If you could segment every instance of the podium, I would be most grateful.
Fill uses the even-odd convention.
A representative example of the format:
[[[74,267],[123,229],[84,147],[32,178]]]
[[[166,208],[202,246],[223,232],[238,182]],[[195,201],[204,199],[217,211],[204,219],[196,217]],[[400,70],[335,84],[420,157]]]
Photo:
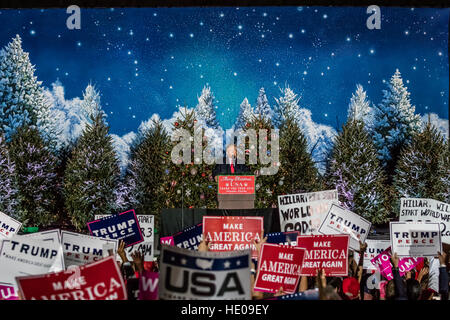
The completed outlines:
[[[218,209],[254,209],[255,193],[255,175],[218,175]]]

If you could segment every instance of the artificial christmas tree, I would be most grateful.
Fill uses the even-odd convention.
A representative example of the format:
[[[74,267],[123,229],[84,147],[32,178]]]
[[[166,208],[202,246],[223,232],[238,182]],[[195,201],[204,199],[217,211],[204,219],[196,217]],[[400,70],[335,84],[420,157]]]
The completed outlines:
[[[383,90],[383,100],[375,109],[373,133],[374,143],[378,151],[378,156],[386,170],[388,177],[388,183],[391,180],[401,148],[411,141],[412,136],[420,131],[421,127],[420,116],[415,114],[415,107],[411,105],[410,98],[410,94],[404,85],[398,68],[393,76],[392,76],[388,85],[388,90]]]
[[[76,144],[73,150],[65,171],[64,184],[64,193],[67,212],[74,226],[80,231],[86,229],[86,223],[94,219],[94,215],[99,214],[111,214],[116,213],[116,189],[120,180],[120,172],[118,160],[112,144],[112,140],[108,133],[108,127],[105,121],[105,115],[100,106],[97,90],[93,89],[85,92],[85,100],[90,102],[85,110],[89,113],[91,123],[87,124]],[[86,96],[93,98],[86,100]]]
[[[36,128],[25,126],[17,128],[11,139],[9,146],[9,153],[16,166],[16,173],[18,189],[18,196],[20,203],[18,214],[18,218],[25,226],[35,226],[44,227],[56,221],[59,217],[59,213],[57,209],[57,200],[60,196],[61,187],[56,172],[57,160],[45,142]]]
[[[200,97],[198,97],[198,103],[195,109],[195,113],[196,119],[204,121],[208,127],[215,129],[219,128],[219,124],[216,118],[216,111],[217,107],[215,104],[215,98],[210,88],[207,84],[202,90]]]
[[[166,196],[163,191],[164,184],[167,180],[166,170],[169,165],[170,158],[169,153],[170,140],[168,135],[161,122],[154,120],[151,126],[145,131],[140,133],[138,144],[132,147],[130,164],[127,170],[125,180],[129,190],[128,201],[130,208],[134,208],[137,214],[148,214],[155,215],[155,223],[158,223],[161,209],[166,207]]]
[[[337,188],[339,199],[343,206],[352,211],[362,216],[375,224],[385,223],[388,219],[388,208],[386,202],[386,196],[384,192],[384,185],[385,179],[384,172],[377,157],[377,153],[368,133],[365,129],[362,121],[356,120],[349,118],[348,120],[335,140],[333,148],[331,152],[326,175],[326,179],[330,188]]]
[[[297,96],[288,86],[282,90],[283,96],[275,99],[277,103],[274,109],[274,121],[279,129],[280,143],[279,141],[280,151],[280,161],[281,165],[277,175],[278,183],[276,189],[278,195],[284,194],[316,191],[320,190],[320,181],[318,173],[308,149],[308,143],[298,123],[300,110]]]
[[[445,143],[443,136],[435,127],[428,122],[422,132],[414,136],[411,143],[404,147],[401,152],[395,173],[393,186],[394,185],[397,195],[397,199],[404,197],[431,198],[441,201],[448,201],[448,195],[450,188],[449,180],[448,151],[448,143]],[[399,206],[398,200],[395,207],[398,214]]]
[[[172,143],[169,146],[172,151],[167,153],[170,157],[168,167],[165,172],[164,196],[166,201],[165,205],[169,208],[179,208],[183,207],[194,208],[215,208],[217,205],[217,186],[212,176],[213,164],[208,164],[205,160],[194,155],[194,134],[201,136],[200,147],[202,154],[209,146],[208,138],[205,134],[206,123],[198,123],[195,110],[179,107],[179,117],[174,121],[171,138]],[[186,155],[178,147],[183,143],[187,146],[187,161],[182,161]],[[177,137],[182,137],[180,142]]]
[[[56,138],[58,133],[52,121],[50,111],[50,105],[45,99],[41,83],[34,74],[35,70],[29,59],[29,54],[23,51],[22,46],[22,40],[18,34],[8,45],[0,51],[0,131],[3,131],[7,142],[18,128],[26,125],[31,127],[37,126],[43,138],[53,150],[56,145]]]
[[[19,219],[19,211],[18,187],[16,179],[16,168],[14,163],[9,155],[8,149],[4,137],[0,132],[0,211],[16,219]]]
[[[256,196],[255,203],[255,208],[268,208],[277,206],[277,186],[279,186],[280,177],[278,173],[280,164],[279,161],[275,163],[270,162],[265,164],[261,162],[261,154],[267,153],[265,154],[270,157],[273,151],[272,142],[272,131],[276,136],[279,132],[273,131],[272,124],[270,118],[266,118],[261,114],[255,114],[255,118],[246,125],[246,134],[253,129],[255,133],[256,141],[252,141],[251,139],[240,139],[237,146],[240,151],[250,155],[246,163],[251,173],[254,173],[256,178],[255,191]],[[251,158],[252,153],[256,154],[257,159],[256,163],[252,163]],[[265,130],[266,134],[266,138],[262,139],[260,130]],[[263,139],[266,144],[266,148],[263,147]],[[275,166],[278,167],[276,171]]]

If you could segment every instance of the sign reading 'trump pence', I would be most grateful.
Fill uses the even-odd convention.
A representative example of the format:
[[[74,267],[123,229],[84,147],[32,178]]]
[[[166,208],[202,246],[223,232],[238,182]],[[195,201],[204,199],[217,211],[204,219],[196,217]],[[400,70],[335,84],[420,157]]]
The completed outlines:
[[[89,222],[87,225],[91,234],[92,235],[98,237],[121,240],[125,241],[125,246],[128,247],[143,241],[143,238],[139,224],[134,210],[130,210],[116,215],[113,215]]]

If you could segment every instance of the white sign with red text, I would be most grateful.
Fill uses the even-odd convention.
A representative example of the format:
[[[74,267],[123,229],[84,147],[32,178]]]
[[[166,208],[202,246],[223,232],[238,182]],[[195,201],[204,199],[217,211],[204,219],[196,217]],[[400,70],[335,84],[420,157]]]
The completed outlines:
[[[319,229],[320,233],[325,235],[344,234],[349,234],[350,238],[349,247],[354,250],[359,251],[360,247],[360,243],[365,241],[369,233],[372,223],[357,214],[351,211],[334,204],[330,208],[330,209],[327,215],[323,221]]]

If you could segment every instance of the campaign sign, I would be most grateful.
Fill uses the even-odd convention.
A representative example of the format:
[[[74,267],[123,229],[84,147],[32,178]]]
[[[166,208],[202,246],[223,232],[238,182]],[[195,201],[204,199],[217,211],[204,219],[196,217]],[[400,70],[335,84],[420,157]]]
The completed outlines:
[[[66,268],[74,265],[79,266],[91,263],[99,260],[109,255],[105,251],[105,246],[111,244],[113,252],[117,252],[118,241],[114,239],[101,238],[63,230],[61,233],[65,264]]]
[[[400,221],[431,222],[440,223],[441,238],[442,242],[450,244],[450,205],[444,202],[432,199],[422,198],[401,198],[400,203]]]
[[[92,235],[97,237],[121,240],[125,241],[125,248],[144,241],[143,236],[134,210],[130,210],[119,214],[109,216],[89,222],[87,225],[91,234]]]
[[[291,232],[284,232],[270,233],[265,235],[265,237],[267,237],[266,243],[280,244],[285,245],[289,245],[296,246],[297,240],[297,236],[301,234],[297,231],[293,231]]]
[[[139,243],[140,244],[130,246],[126,248],[125,252],[127,256],[130,261],[132,260],[131,253],[137,250],[143,254],[145,262],[152,262],[154,255],[154,215],[136,215],[141,231],[144,241]],[[110,215],[95,215],[95,219],[97,220],[102,218],[112,216]]]
[[[20,236],[30,239],[38,240],[43,241],[48,241],[54,243],[61,243],[61,237],[60,230],[58,229],[54,229],[50,230],[44,231],[39,232],[22,235]]]
[[[252,258],[257,259],[257,255],[256,248],[253,243],[254,240],[261,241],[260,236],[263,229],[263,217],[235,216],[203,216],[203,233],[210,241],[210,251],[232,251],[250,249],[252,250]]]
[[[202,242],[202,238],[203,227],[202,223],[187,228],[180,232],[176,233],[173,237],[174,245],[181,248],[193,250],[198,250],[198,245]]]
[[[440,223],[416,222],[390,222],[391,249],[400,257],[432,257],[436,256],[438,252],[442,252],[442,248],[440,227]]]
[[[140,274],[139,281],[139,293],[138,300],[158,300],[159,273],[160,272],[152,272],[145,270]]]
[[[160,244],[164,244],[167,245],[172,246],[174,245],[174,241],[173,236],[169,236],[165,237],[161,237],[160,240]]]
[[[0,239],[5,238],[10,238],[19,231],[22,225],[22,223],[10,217],[4,213],[0,211]]]
[[[371,258],[371,262],[375,267],[379,269],[381,275],[388,280],[393,280],[392,267],[393,267],[390,261],[390,258],[392,254],[391,247],[389,247],[381,253],[372,259]],[[418,264],[424,261],[424,258],[415,258],[408,257],[399,259],[399,266],[398,264],[400,276],[403,276],[407,272],[411,270]]]
[[[56,243],[32,239],[15,235],[10,239],[2,241],[2,247],[0,251],[0,282],[7,283],[15,285],[15,277],[20,276],[40,274],[51,272],[58,272],[64,269],[63,251],[60,243]]]
[[[357,214],[351,211],[334,204],[333,204],[321,225],[318,232],[325,235],[344,234],[349,234],[350,238],[349,247],[354,250],[359,251],[360,247],[360,241],[364,242],[368,235],[372,223]]]
[[[280,219],[281,231],[285,232],[290,231],[298,231],[303,235],[318,234],[318,229],[323,219],[329,210],[332,203],[337,203],[338,199],[337,190],[327,190],[323,191],[285,195],[278,196],[278,204]]]
[[[282,287],[285,293],[290,294],[294,293],[298,284],[300,277],[300,273],[305,253],[305,249],[292,246],[264,243],[262,246],[258,266],[258,271],[255,282],[254,289],[256,291],[270,292],[275,293]]]
[[[363,265],[363,269],[371,270],[375,270],[377,269],[371,262],[371,260],[384,251],[388,248],[390,247],[390,240],[382,240],[366,239],[367,248],[364,255]],[[354,254],[354,260],[358,263],[360,258],[360,254],[359,253],[355,251]]]
[[[348,258],[349,234],[338,234],[336,235],[324,235],[302,236],[298,236],[297,241],[297,246],[306,250],[301,271],[301,276],[317,276],[317,269],[324,269],[326,276],[348,276]]]
[[[17,292],[14,287],[14,286],[7,284],[1,284],[0,282],[0,300],[17,300],[19,299],[17,293]]]
[[[218,175],[218,194],[255,194],[255,176],[251,175]]]
[[[163,300],[249,300],[251,296],[250,271],[250,250],[246,250],[234,252],[202,252],[163,245],[162,244],[160,262],[159,298]]]
[[[127,300],[127,294],[126,287],[119,268],[113,256],[79,267],[74,270],[63,271],[56,273],[21,277],[17,277],[17,281],[21,295],[26,300]]]

